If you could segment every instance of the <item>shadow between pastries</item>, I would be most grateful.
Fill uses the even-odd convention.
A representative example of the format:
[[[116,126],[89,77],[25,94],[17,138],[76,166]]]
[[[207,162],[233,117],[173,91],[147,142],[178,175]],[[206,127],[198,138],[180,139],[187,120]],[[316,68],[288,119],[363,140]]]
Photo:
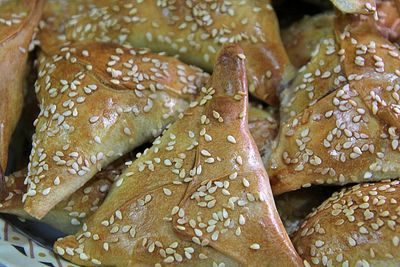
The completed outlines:
[[[202,95],[191,104],[191,108],[160,137],[155,140],[152,147],[123,172],[120,178],[122,182],[112,188],[104,203],[75,236],[71,236],[58,240],[54,246],[56,252],[72,262],[86,266],[98,265],[125,266],[165,265],[202,266],[223,263],[227,266],[301,266],[302,262],[293,248],[276,211],[266,172],[247,125],[248,107],[244,52],[237,46],[227,46],[220,52],[210,84],[202,89]]]
[[[33,140],[27,179],[28,189],[24,196],[25,210],[35,218],[41,219],[56,205],[81,187],[99,171],[113,161],[142,144],[154,140],[168,124],[175,120],[180,112],[186,109],[190,102],[198,93],[197,88],[202,86],[209,78],[207,74],[196,68],[185,64],[176,59],[157,54],[151,53],[144,49],[133,49],[129,47],[111,44],[87,43],[86,44],[64,45],[49,51],[41,51],[38,60],[39,64],[38,77],[35,88],[40,107],[40,113],[34,124],[36,128]]]

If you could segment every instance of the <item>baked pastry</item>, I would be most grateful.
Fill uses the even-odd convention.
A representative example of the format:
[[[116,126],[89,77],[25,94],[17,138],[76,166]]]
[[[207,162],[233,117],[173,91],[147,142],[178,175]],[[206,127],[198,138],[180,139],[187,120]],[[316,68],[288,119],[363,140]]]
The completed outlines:
[[[12,134],[17,124],[23,105],[23,94],[24,80],[26,73],[26,65],[29,47],[35,27],[39,21],[41,14],[44,0],[13,0],[0,1],[0,70],[0,93],[1,97],[0,104],[0,166],[5,172],[7,165],[8,153],[8,149]]]
[[[387,38],[394,42],[400,42],[400,2],[397,0],[383,0],[381,1],[377,1],[377,8],[378,20],[377,22],[379,31],[384,34],[386,38]]]
[[[54,206],[80,188],[100,170],[119,157],[144,143],[152,140],[187,107],[189,103],[197,94],[197,88],[202,86],[208,78],[207,74],[196,68],[187,65],[174,58],[151,53],[146,50],[140,50],[113,44],[88,43],[84,44],[65,45],[50,51],[42,51],[39,58],[39,73],[35,88],[40,105],[41,111],[35,123],[36,128],[27,176],[28,190],[24,197],[25,209],[32,216],[39,219],[43,218]]]
[[[313,51],[316,49],[321,40],[332,34],[334,14],[329,12],[311,16],[306,16],[299,21],[294,23],[286,29],[282,30],[282,40],[288,54],[290,60],[295,67],[299,68],[306,64],[311,60]]]
[[[333,27],[334,14],[329,12],[311,16],[306,16],[301,20],[292,24],[290,27],[281,31],[282,40],[288,54],[290,60],[294,66],[299,68],[309,62],[312,56],[312,53],[321,40],[332,33]],[[376,10],[378,17],[376,24],[380,32],[387,38],[394,42],[398,42],[400,37],[400,14],[399,10],[400,6],[395,0],[389,0],[385,1],[376,1]]]
[[[51,226],[67,234],[75,234],[81,227],[83,222],[87,216],[94,212],[104,199],[108,189],[112,185],[111,175],[106,177],[106,179],[97,179],[97,175],[101,174],[101,171],[90,181],[83,187],[74,193],[66,200],[61,202],[40,221]],[[25,212],[23,208],[22,197],[25,192],[26,194],[26,185],[24,185],[24,180],[26,176],[26,169],[6,177],[6,189],[8,190],[8,194],[3,201],[0,201],[0,213],[12,214],[25,219],[35,219]],[[90,191],[90,193],[84,193]]]
[[[172,1],[160,1],[152,0],[148,1],[108,0],[90,1],[86,3],[79,1],[68,1],[67,13],[78,12],[63,24],[56,13],[52,13],[51,9],[57,9],[65,1],[59,0],[50,2],[49,11],[50,16],[48,20],[53,21],[47,29],[43,31],[40,38],[42,45],[53,46],[56,41],[54,36],[58,36],[61,41],[83,42],[91,40],[106,42],[128,43],[135,47],[147,47],[157,52],[164,51],[171,55],[177,55],[185,62],[196,65],[208,71],[212,70],[218,52],[222,45],[228,43],[237,43],[242,46],[248,59],[248,76],[250,83],[250,92],[259,99],[275,105],[279,103],[276,92],[284,88],[294,75],[292,68],[280,39],[278,23],[270,1],[260,0],[230,1],[188,1],[184,0]],[[55,14],[56,18],[52,19],[50,14]]]
[[[399,41],[400,35],[400,2],[397,0],[345,0],[347,1],[339,0],[330,0],[335,6],[337,8],[344,13],[359,14],[367,15],[372,13],[376,22],[378,28],[386,37],[395,42]]]
[[[276,109],[270,108],[265,109],[261,106],[250,102],[249,110],[248,115],[248,124],[249,130],[254,140],[262,159],[265,166],[269,159],[271,153],[273,141],[274,141],[278,133],[278,113]]]
[[[2,199],[6,197],[7,193],[6,186],[5,187],[6,182],[5,177],[0,165],[0,199]]]
[[[106,196],[112,184],[119,176],[122,172],[124,168],[132,163],[130,154],[128,154],[114,162],[98,173],[86,184],[66,199],[57,204],[41,221],[67,234],[74,234],[81,228],[83,223],[91,214],[95,212],[102,203]],[[25,212],[23,208],[22,197],[27,189],[24,181],[28,171],[25,169],[5,177],[5,193],[0,200],[0,213],[4,213],[16,215],[21,218],[28,219],[34,219]]]
[[[400,156],[398,143],[399,109],[398,85],[400,73],[398,69],[400,62],[398,48],[380,34],[372,17],[369,18],[349,15],[341,15],[335,21],[335,32],[321,43],[319,50],[307,66],[300,71],[290,88],[284,91],[280,115],[281,127],[269,165],[269,173],[273,190],[277,194],[316,184],[342,184],[396,178],[400,170]]]
[[[194,102],[181,119],[176,122],[144,152],[142,156],[126,169],[119,179],[120,183],[112,188],[106,200],[96,213],[91,217],[76,236],[68,236],[57,241],[54,246],[56,252],[74,263],[86,266],[102,264],[111,266],[160,266],[166,264],[179,264],[185,266],[208,266],[213,264],[221,266],[275,266],[279,263],[285,266],[301,266],[301,261],[294,250],[277,214],[268,182],[268,177],[247,126],[247,85],[243,50],[236,46],[231,45],[223,48],[217,60],[209,86],[202,89],[202,94],[198,100]]]
[[[357,185],[333,194],[331,198],[327,200],[314,212],[309,215],[301,227],[295,234],[292,239],[297,250],[306,262],[305,266],[398,266],[400,259],[398,248],[400,242],[399,211],[398,203],[400,199],[399,195],[400,185],[399,180]]]
[[[336,8],[340,10],[341,12],[349,14],[368,14],[375,13],[375,17],[377,15],[376,12],[376,2],[378,1],[372,0],[344,0],[346,1],[340,0],[330,0]]]
[[[100,206],[107,194],[109,188],[114,181],[118,178],[125,166],[129,166],[132,162],[133,157],[128,154],[114,162],[98,173],[86,184],[70,196],[68,199],[61,202],[44,217],[41,221],[67,234],[74,234],[79,230],[83,222]],[[0,169],[0,188],[3,192],[0,191],[0,213],[14,214],[21,218],[28,219],[34,219],[23,210],[22,196],[26,191],[26,186],[24,183],[27,173],[27,169],[24,169],[4,178]],[[261,106],[251,105],[249,109],[249,129],[261,154],[265,149],[270,148],[270,144],[277,133],[277,123],[273,113],[269,110],[264,110]]]

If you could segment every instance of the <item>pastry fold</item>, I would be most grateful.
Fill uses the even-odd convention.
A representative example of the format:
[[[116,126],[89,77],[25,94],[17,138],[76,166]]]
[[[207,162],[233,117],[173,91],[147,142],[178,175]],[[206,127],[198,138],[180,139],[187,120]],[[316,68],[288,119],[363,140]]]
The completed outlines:
[[[168,124],[175,120],[180,112],[187,108],[188,104],[198,93],[197,88],[201,87],[208,78],[207,74],[196,68],[187,65],[174,58],[151,53],[143,49],[135,49],[114,44],[87,43],[79,45],[64,45],[49,51],[41,51],[39,58],[39,73],[35,88],[41,111],[35,123],[36,131],[33,137],[33,147],[31,152],[27,178],[28,190],[24,197],[25,209],[33,217],[41,219],[57,204],[80,188],[100,170],[116,159],[142,144],[154,140]]]
[[[5,171],[7,166],[8,154],[8,150],[11,137],[19,119],[23,105],[23,90],[25,83],[25,79],[27,68],[27,61],[29,46],[31,42],[34,30],[39,21],[42,11],[44,0],[26,0],[10,1],[0,1],[0,93],[1,97],[0,104],[0,167]]]
[[[335,20],[334,32],[321,42],[319,49],[310,62],[299,73],[290,88],[284,91],[281,109],[281,128],[269,165],[269,172],[274,193],[278,194],[314,184],[343,184],[386,179],[397,177],[400,171],[399,134],[400,99],[398,94],[400,78],[399,66],[400,62],[400,53],[397,47],[381,35],[372,17],[363,17],[352,15],[340,15]]]
[[[400,199],[399,194],[400,184],[398,180],[373,183],[368,183],[354,186],[335,193],[308,216],[306,220],[301,227],[294,235],[292,240],[298,252],[306,262],[305,266],[398,266],[400,259],[398,249],[400,242],[400,228],[398,224],[399,208],[398,203]]]
[[[230,266],[302,266],[301,260],[294,250],[276,211],[266,172],[247,125],[248,110],[247,103],[247,83],[243,50],[236,46],[231,45],[222,49],[216,63],[215,69],[209,86],[202,89],[202,94],[185,113],[185,115],[153,142],[153,146],[125,170],[101,207],[87,222],[76,236],[71,236],[58,240],[54,246],[56,252],[74,263],[86,266],[98,265],[127,266],[159,266],[167,264],[179,264],[183,266],[203,266],[224,264]]]
[[[164,51],[172,56],[179,55],[180,59],[187,63],[196,65],[208,71],[212,71],[219,49],[225,44],[236,43],[241,45],[248,60],[247,74],[250,85],[250,92],[258,98],[276,106],[279,102],[277,94],[286,86],[293,76],[292,67],[280,39],[278,22],[272,6],[269,0],[223,1],[188,1],[184,0],[172,1],[160,1],[154,0],[146,1],[110,0],[90,1],[84,3],[76,1],[56,1],[50,2],[47,8],[49,16],[49,25],[40,38],[43,46],[53,46],[56,41],[54,36],[58,36],[61,41],[82,42],[92,40],[103,42],[128,43],[136,47],[147,47],[156,52]],[[73,16],[64,21],[56,16],[51,17],[52,10],[65,10]]]

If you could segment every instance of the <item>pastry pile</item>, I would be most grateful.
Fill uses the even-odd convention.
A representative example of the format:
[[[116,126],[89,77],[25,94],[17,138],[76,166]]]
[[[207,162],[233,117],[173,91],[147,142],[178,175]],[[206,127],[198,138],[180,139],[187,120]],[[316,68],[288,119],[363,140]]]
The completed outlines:
[[[397,251],[400,244],[400,210],[398,193],[400,169],[400,2],[396,0],[293,1],[231,0],[86,0],[0,0],[0,91],[4,97],[0,98],[0,212],[31,220],[38,220],[66,234],[54,243],[54,252],[72,263],[83,266],[400,266],[400,255]]]

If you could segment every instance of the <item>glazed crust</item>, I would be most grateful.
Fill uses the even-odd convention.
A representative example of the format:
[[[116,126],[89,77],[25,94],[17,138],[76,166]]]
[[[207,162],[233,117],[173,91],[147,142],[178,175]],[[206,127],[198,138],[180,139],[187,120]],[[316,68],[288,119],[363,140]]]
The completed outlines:
[[[27,68],[26,66],[29,46],[35,28],[39,21],[42,11],[44,0],[21,0],[17,1],[4,1],[0,2],[0,91],[1,98],[0,103],[0,166],[6,171],[8,156],[8,148],[12,134],[16,126],[22,110],[23,104],[23,94],[24,80]]]
[[[273,152],[269,166],[269,172],[274,193],[278,194],[314,184],[342,184],[395,178],[400,170],[400,156],[398,142],[399,117],[400,113],[398,91],[400,54],[396,46],[380,34],[373,19],[366,19],[351,15],[341,15],[335,21],[335,32],[329,37],[322,41],[319,50],[310,62],[299,74],[290,88],[284,92],[281,110],[281,127],[276,147]]]
[[[159,1],[153,0],[139,3],[125,0],[89,1],[83,4],[79,1],[68,1],[69,5],[65,9],[73,15],[71,19],[64,23],[58,18],[49,17],[50,25],[42,33],[40,37],[42,45],[52,47],[57,40],[53,37],[58,35],[59,39],[77,42],[82,42],[92,40],[103,42],[129,43],[135,47],[147,47],[157,52],[164,51],[172,56],[177,55],[185,62],[196,65],[208,71],[212,71],[217,54],[222,45],[228,43],[237,43],[241,45],[248,60],[247,74],[250,84],[250,92],[258,98],[270,104],[278,105],[278,97],[276,93],[283,89],[291,79],[294,73],[280,38],[278,23],[270,1],[260,0],[230,1],[221,0],[211,1],[188,1],[184,0],[172,1]],[[62,6],[66,6],[65,1],[51,1],[47,10],[53,9],[58,10]]]
[[[66,199],[54,207],[41,221],[67,234],[74,234],[79,230],[86,218],[96,211],[103,201],[106,196],[108,191],[115,179],[121,173],[123,165],[118,168],[109,168],[96,174],[93,179]],[[24,193],[26,193],[26,186],[24,182],[28,170],[22,170],[5,177],[5,189],[6,193],[0,202],[0,213],[4,213],[16,215],[21,218],[28,219],[34,219],[25,212],[23,208],[22,198]]]
[[[325,201],[315,212],[311,213],[301,227],[294,235],[292,239],[297,250],[303,259],[308,262],[307,266],[398,266],[400,259],[398,251],[400,242],[399,211],[399,198],[400,182],[396,180],[357,185],[333,194],[331,198]]]
[[[295,23],[288,28],[282,31],[282,39],[290,60],[295,67],[299,68],[308,63],[312,57],[312,53],[317,47],[321,40],[332,32],[334,14],[330,13],[325,13],[312,16],[306,16],[300,21]]]
[[[341,11],[341,12],[349,14],[370,14],[376,12],[376,1],[374,0],[331,0],[331,1],[335,7]]]
[[[24,198],[26,211],[35,218],[43,218],[54,206],[77,190],[103,168],[111,162],[142,144],[152,140],[187,107],[189,101],[195,97],[201,87],[208,79],[208,75],[196,68],[186,65],[178,60],[149,52],[145,50],[133,49],[114,44],[88,43],[80,45],[67,45],[55,48],[51,51],[41,51],[39,58],[39,77],[35,85],[41,111],[35,123],[36,131],[33,137],[33,144],[27,176],[28,190]],[[55,185],[57,177],[61,181]]]
[[[270,156],[272,152],[273,143],[278,133],[279,123],[277,110],[269,108],[266,109],[261,106],[255,104],[250,103],[249,111],[248,116],[248,124],[249,130],[254,140],[262,159],[264,166],[267,166],[268,161]]]
[[[383,33],[385,37],[389,39],[393,42],[400,42],[400,0],[383,0],[381,1],[377,1],[377,11],[379,20],[378,23],[378,28],[382,34]]]
[[[176,122],[137,160],[121,175],[121,184],[112,188],[105,202],[76,236],[71,236],[58,240],[54,247],[56,252],[72,262],[86,266],[101,264],[113,266],[146,266],[163,264],[189,266],[201,266],[224,263],[228,266],[277,266],[278,262],[286,266],[301,266],[301,261],[294,250],[276,211],[271,191],[268,182],[268,177],[247,126],[247,85],[245,73],[243,50],[236,46],[227,46],[220,53],[210,85],[202,91],[202,95],[194,102],[181,119]]]
[[[312,57],[312,53],[319,43],[321,39],[325,38],[331,34],[334,26],[334,13],[323,13],[313,16],[307,16],[298,22],[292,24],[289,28],[285,29],[281,32],[283,42],[290,60],[295,67],[301,67],[310,61]],[[377,27],[383,36],[394,42],[398,42],[400,37],[400,14],[399,10],[400,6],[400,1],[396,0],[383,0],[381,1],[376,1],[376,12],[379,18],[376,22]]]

